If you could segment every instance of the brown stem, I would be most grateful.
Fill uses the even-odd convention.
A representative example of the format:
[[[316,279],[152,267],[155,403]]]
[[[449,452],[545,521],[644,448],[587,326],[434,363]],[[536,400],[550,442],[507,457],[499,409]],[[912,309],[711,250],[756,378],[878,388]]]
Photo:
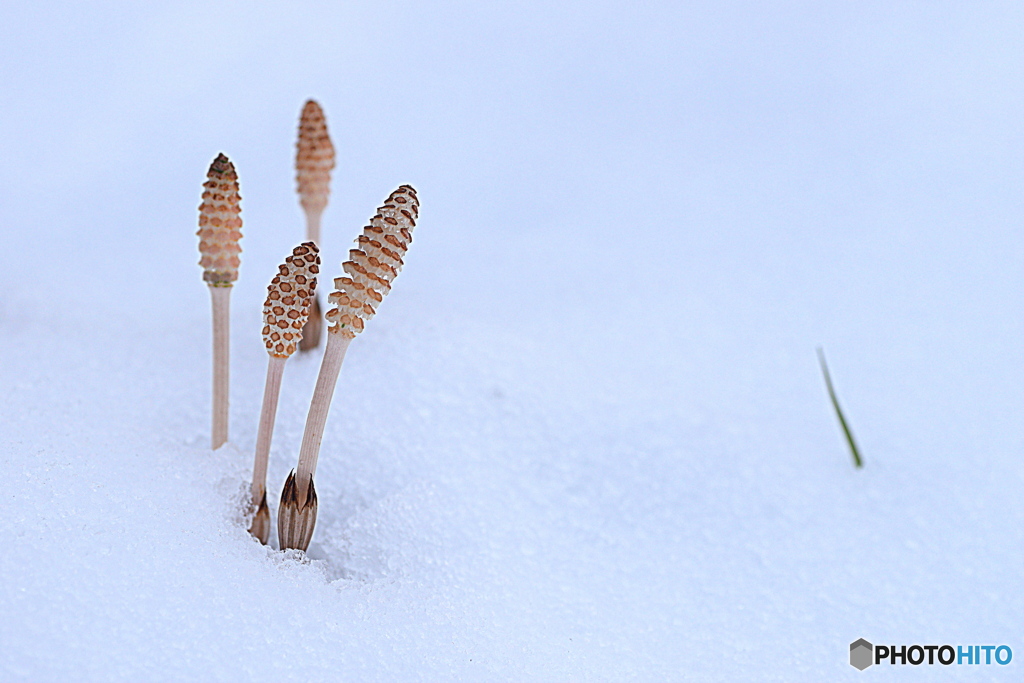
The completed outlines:
[[[251,490],[254,505],[258,506],[261,498],[265,495],[266,485],[266,476],[270,450],[283,372],[287,357],[270,356],[268,364],[265,388],[256,444],[252,486]]]
[[[223,445],[228,439],[229,405],[229,309],[231,286],[210,285],[209,289],[211,294],[213,325],[213,386],[211,443],[214,450]]]
[[[304,431],[296,474],[297,488],[296,497],[300,506],[305,503],[306,489],[305,482],[311,482],[314,475],[325,425],[336,383],[345,354],[352,339],[339,333],[329,332],[327,345],[315,387]]]
[[[320,342],[322,326],[322,315],[320,306],[318,302],[318,298],[314,295],[311,305],[308,319],[302,330],[302,338],[299,343],[299,351],[307,351],[317,348]],[[307,240],[314,242],[319,248],[320,242],[322,213],[324,209],[312,209],[304,207],[304,212],[306,223]]]
[[[307,240],[315,242],[319,248],[320,245],[321,221],[323,210],[322,208],[318,210],[314,209],[305,209]]]

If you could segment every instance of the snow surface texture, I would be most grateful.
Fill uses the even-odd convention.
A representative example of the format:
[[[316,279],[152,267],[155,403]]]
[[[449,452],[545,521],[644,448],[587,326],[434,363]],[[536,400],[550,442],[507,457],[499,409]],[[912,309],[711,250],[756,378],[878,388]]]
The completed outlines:
[[[570,3],[169,3],[5,3],[0,38],[0,260],[5,278],[0,304],[0,512],[6,539],[0,558],[0,680],[787,680],[1013,680],[1024,665],[1022,399],[1024,151],[1021,3],[885,3]],[[389,192],[406,181],[420,191],[422,214],[404,272],[376,318],[348,350],[316,474],[321,515],[308,558],[263,547],[248,536],[240,512],[251,468],[265,366],[259,309],[276,265],[304,236],[292,171],[297,114],[308,96],[323,104],[338,154],[322,247],[324,277],[336,276],[351,241]],[[224,150],[240,173],[245,225],[240,278],[232,295],[231,442],[209,452],[209,304],[194,238],[200,187],[211,159]],[[1010,666],[854,670],[847,662],[849,643],[862,636],[875,643],[1010,644]],[[286,370],[269,471],[271,505],[296,457],[320,354],[293,357]],[[827,399],[814,351],[820,343],[867,464],[856,472]]]

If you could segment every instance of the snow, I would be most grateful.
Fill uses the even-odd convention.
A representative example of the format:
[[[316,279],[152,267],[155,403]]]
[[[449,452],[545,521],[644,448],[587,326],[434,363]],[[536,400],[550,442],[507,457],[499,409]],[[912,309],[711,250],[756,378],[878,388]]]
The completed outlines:
[[[1022,342],[1022,8],[1016,3],[627,3],[89,4],[8,4],[0,38],[0,263],[6,276],[0,303],[0,515],[8,532],[0,563],[0,680],[860,680],[847,661],[849,642],[1010,645],[1011,665],[932,670],[884,665],[878,676],[1008,681],[1024,658],[1019,572],[1024,556]],[[345,359],[318,466],[319,521],[308,556],[262,547],[247,535],[241,510],[250,475],[266,362],[259,331],[265,285],[303,232],[291,171],[298,112],[307,96],[322,102],[340,159],[324,221],[324,275],[336,276],[349,244],[388,193],[407,181],[418,189],[422,212],[404,273]],[[240,173],[245,221],[241,277],[232,294],[231,442],[209,451],[210,312],[194,236],[201,183],[210,160],[224,150]],[[296,457],[319,356],[294,357],[286,367],[269,471],[270,507]],[[866,465],[855,471],[826,394],[814,350],[821,344]]]

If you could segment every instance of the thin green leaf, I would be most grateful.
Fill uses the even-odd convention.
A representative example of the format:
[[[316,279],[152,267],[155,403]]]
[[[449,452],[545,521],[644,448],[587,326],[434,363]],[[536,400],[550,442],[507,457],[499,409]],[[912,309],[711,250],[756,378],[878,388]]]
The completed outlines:
[[[817,351],[826,386],[834,409],[844,433],[849,447],[853,456],[854,462],[857,469],[863,467],[863,462],[851,431],[840,407],[837,398],[830,376],[822,348],[818,347]]]

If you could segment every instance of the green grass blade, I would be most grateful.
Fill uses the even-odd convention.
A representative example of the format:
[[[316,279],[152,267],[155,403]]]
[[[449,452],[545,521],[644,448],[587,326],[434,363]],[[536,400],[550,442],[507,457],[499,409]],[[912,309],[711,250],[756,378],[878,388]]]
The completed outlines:
[[[846,438],[848,444],[854,459],[855,467],[860,468],[864,466],[857,446],[851,431],[840,407],[835,393],[822,348],[818,347],[817,351],[826,386],[833,406]]]

